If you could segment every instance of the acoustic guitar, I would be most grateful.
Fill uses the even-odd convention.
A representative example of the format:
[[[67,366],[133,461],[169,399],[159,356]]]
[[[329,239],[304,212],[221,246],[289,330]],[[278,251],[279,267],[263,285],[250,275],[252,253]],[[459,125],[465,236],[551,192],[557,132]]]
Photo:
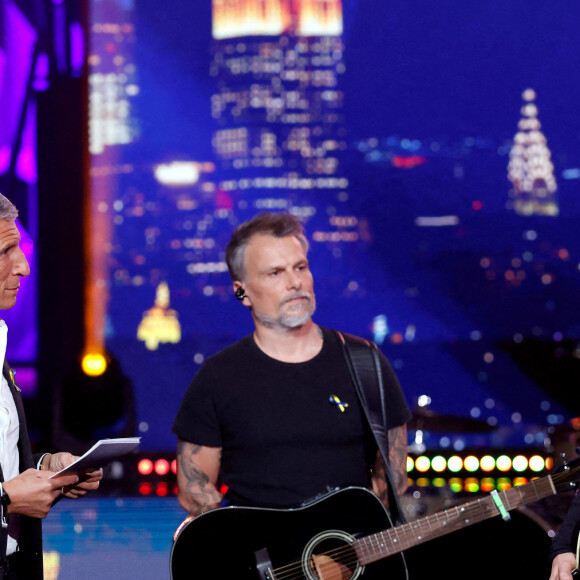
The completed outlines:
[[[405,578],[400,557],[389,558],[413,547],[496,516],[509,520],[509,512],[521,506],[558,493],[575,489],[580,479],[580,458],[559,468],[552,474],[498,493],[494,493],[396,527],[389,527],[389,519],[383,504],[370,490],[357,487],[350,487],[330,493],[300,508],[286,510],[240,507],[219,508],[185,520],[175,533],[170,560],[171,579],[176,580],[328,580],[379,580]]]

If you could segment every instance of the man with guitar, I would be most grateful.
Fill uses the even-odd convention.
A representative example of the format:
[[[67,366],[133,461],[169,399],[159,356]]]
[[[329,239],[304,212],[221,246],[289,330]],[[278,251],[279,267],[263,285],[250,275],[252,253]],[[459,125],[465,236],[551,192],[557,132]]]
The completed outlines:
[[[577,494],[568,512],[564,521],[560,527],[551,547],[551,556],[553,559],[550,580],[573,580],[573,574],[577,569],[579,564],[578,559],[578,551],[580,547],[580,541],[578,536],[580,531],[580,494]],[[578,577],[575,572],[574,577]]]
[[[340,334],[318,326],[312,319],[315,308],[314,283],[307,256],[308,244],[299,220],[287,214],[262,213],[236,229],[227,247],[226,258],[236,298],[250,310],[255,327],[254,332],[206,361],[187,390],[173,427],[178,437],[177,461],[178,501],[193,516],[222,505],[274,508],[293,508],[337,488],[356,486],[372,489],[387,504],[388,479],[382,458],[360,402],[342,351]],[[379,353],[383,390],[391,478],[398,493],[404,492],[407,486],[406,463],[407,449],[406,426],[410,413],[398,382],[386,358]]]
[[[307,257],[308,245],[300,223],[290,215],[265,213],[236,229],[225,252],[236,298],[251,311],[255,332],[206,360],[186,392],[173,427],[178,437],[177,461],[178,501],[190,515],[175,534],[170,563],[172,580],[375,580],[426,577],[437,565],[445,567],[445,578],[497,578],[494,537],[482,547],[484,559],[471,556],[469,540],[460,554],[456,548],[447,554],[438,547],[421,559],[411,557],[408,568],[401,555],[420,545],[490,518],[510,519],[510,512],[523,505],[578,486],[580,463],[571,462],[564,471],[405,523],[397,522],[398,502],[387,490],[403,492],[406,486],[406,424],[411,415],[390,365],[370,344],[359,339],[317,326],[312,319],[315,307],[313,280]],[[374,366],[366,364],[369,352],[373,353]],[[381,457],[389,458],[390,470],[386,470]],[[535,560],[529,558],[533,572],[538,572]],[[518,570],[523,571],[527,562],[517,562]]]

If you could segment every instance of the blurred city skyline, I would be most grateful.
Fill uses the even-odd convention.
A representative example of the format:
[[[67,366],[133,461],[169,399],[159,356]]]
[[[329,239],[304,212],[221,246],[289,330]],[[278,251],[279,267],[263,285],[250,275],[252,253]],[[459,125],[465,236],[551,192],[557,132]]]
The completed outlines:
[[[168,428],[182,394],[200,363],[218,349],[251,331],[250,315],[234,301],[222,254],[234,225],[263,209],[291,211],[305,218],[319,303],[318,322],[376,339],[394,365],[411,404],[427,393],[435,410],[480,419],[498,428],[492,435],[430,437],[430,445],[544,445],[552,426],[566,421],[579,407],[566,392],[570,373],[545,383],[526,356],[525,345],[539,343],[544,351],[531,357],[554,369],[565,360],[572,370],[578,367],[580,328],[574,312],[580,261],[575,225],[578,214],[580,128],[576,112],[579,87],[572,74],[578,41],[572,25],[579,13],[567,14],[524,2],[469,8],[450,1],[436,7],[425,1],[410,7],[344,1],[344,34],[304,39],[291,33],[280,36],[212,39],[211,5],[144,6],[94,2],[97,9],[116,5],[124,40],[113,49],[105,26],[102,58],[132,73],[120,76],[126,139],[93,156],[93,180],[106,197],[101,212],[114,227],[108,260],[110,298],[103,330],[106,342],[134,383],[145,446],[171,446]],[[510,206],[509,156],[522,114],[524,90],[534,89],[539,118],[553,167],[559,216],[518,216]],[[172,316],[179,320],[180,342],[159,343],[154,353],[136,339],[137,328],[153,305],[160,283],[168,283]],[[158,418],[153,403],[160,385],[170,390],[169,406]],[[307,84],[318,75],[326,89]]]

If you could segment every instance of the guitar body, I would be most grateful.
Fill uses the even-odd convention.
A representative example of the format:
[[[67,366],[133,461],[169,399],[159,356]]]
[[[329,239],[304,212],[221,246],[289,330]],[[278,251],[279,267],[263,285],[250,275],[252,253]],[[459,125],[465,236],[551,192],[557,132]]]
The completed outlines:
[[[333,580],[363,579],[368,580],[404,578],[402,558],[399,554],[361,568],[350,546],[351,540],[390,528],[386,509],[373,493],[363,488],[351,487],[328,494],[304,507],[288,510],[234,507],[226,507],[201,514],[184,525],[174,542],[171,554],[171,579],[177,580],[256,580],[269,578],[268,567],[274,570],[273,580],[325,580],[325,575],[332,575]],[[341,565],[318,560],[317,554],[332,553],[335,549],[342,559]],[[318,574],[316,566],[325,571]]]
[[[386,510],[374,494],[366,489],[353,487],[331,493],[301,508],[289,510],[232,507],[214,510],[185,521],[176,534],[171,555],[171,576],[173,580],[330,580],[397,580],[407,578],[407,570],[412,578],[440,577],[485,580],[492,578],[524,578],[542,580],[549,576],[548,548],[552,544],[546,529],[533,517],[537,533],[533,534],[524,510],[525,505],[577,487],[580,480],[580,459],[566,464],[552,474],[500,492],[494,497],[489,495],[392,528]],[[498,503],[509,508],[511,519],[499,517]],[[404,549],[412,561],[407,569],[401,553]],[[460,534],[454,534],[447,540],[444,536],[468,528]],[[526,525],[522,528],[519,522],[523,516]]]

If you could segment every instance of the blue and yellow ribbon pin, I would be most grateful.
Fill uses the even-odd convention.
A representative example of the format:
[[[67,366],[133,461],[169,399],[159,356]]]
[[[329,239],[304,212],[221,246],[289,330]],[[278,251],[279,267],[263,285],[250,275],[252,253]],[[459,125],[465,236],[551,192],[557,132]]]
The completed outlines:
[[[340,400],[339,396],[332,394],[334,395],[330,395],[329,400],[330,403],[337,405],[341,412],[345,412],[346,408],[348,408],[349,404]]]
[[[16,383],[15,379],[15,375],[16,373],[11,367],[9,370],[9,374],[12,382],[15,388],[20,392],[21,390]]]

